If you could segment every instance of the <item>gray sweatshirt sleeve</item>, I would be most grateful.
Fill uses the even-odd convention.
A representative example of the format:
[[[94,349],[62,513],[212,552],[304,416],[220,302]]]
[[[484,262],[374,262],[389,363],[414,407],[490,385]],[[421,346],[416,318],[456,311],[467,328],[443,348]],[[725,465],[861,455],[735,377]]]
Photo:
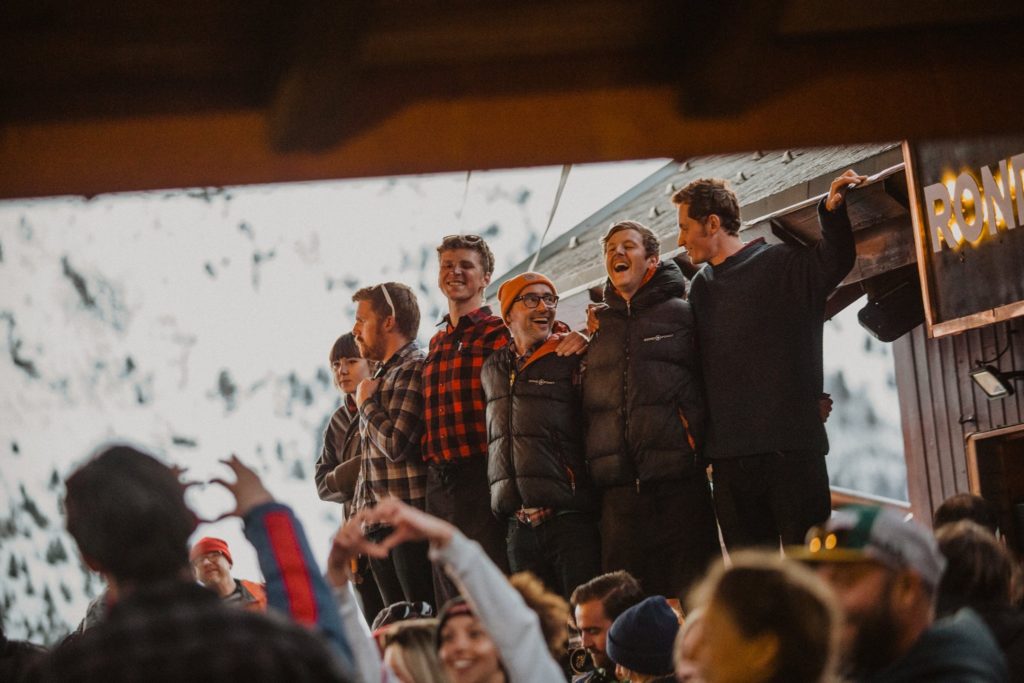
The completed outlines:
[[[432,548],[430,552],[431,559],[444,565],[447,572],[458,586],[496,645],[509,678],[509,683],[565,683],[564,674],[549,652],[542,633],[538,617],[527,605],[501,572],[487,557],[479,544],[457,532],[445,548]]]
[[[342,623],[342,628],[351,646],[356,669],[359,676],[358,680],[368,683],[400,683],[391,670],[383,665],[379,651],[365,620],[358,607],[350,582],[343,588],[333,587],[332,590]]]

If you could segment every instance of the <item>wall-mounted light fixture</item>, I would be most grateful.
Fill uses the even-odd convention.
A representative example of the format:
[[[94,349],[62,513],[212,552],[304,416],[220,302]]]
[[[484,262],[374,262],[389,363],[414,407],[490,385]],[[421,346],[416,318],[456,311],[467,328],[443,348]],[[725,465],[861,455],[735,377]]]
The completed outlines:
[[[988,399],[992,400],[1006,397],[1015,393],[1011,381],[1017,379],[1024,379],[1024,371],[1002,372],[992,365],[984,365],[970,371],[971,378],[986,395]]]

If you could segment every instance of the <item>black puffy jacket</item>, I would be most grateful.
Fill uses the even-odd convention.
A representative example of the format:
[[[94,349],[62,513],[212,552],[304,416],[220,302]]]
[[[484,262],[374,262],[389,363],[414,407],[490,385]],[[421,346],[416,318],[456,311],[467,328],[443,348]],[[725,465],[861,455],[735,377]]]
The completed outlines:
[[[516,358],[511,346],[495,351],[482,366],[481,381],[487,402],[488,468],[492,511],[500,517],[507,517],[522,507],[549,507],[558,510],[592,511],[596,502],[584,459],[582,411],[579,388],[572,383],[580,364],[579,356],[561,357],[553,353],[560,336],[552,335],[531,357],[521,371],[515,372]]]
[[[628,303],[606,282],[605,299],[608,308],[598,312],[599,328],[588,348],[583,400],[587,418],[586,455],[593,481],[599,487],[684,478],[704,472],[697,456],[703,434],[705,415],[699,360],[696,355],[693,313],[685,299],[685,280],[676,263],[663,262]]]

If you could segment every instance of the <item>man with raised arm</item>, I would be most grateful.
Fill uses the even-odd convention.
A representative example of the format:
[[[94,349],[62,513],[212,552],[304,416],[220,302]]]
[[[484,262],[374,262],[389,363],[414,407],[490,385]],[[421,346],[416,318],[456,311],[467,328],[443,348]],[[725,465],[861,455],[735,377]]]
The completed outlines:
[[[693,278],[689,296],[695,319],[707,399],[708,420],[705,453],[713,467],[715,509],[725,543],[730,548],[801,543],[808,528],[828,517],[832,505],[825,461],[828,445],[821,402],[823,384],[822,347],[825,301],[853,266],[856,254],[852,230],[843,199],[848,188],[867,179],[849,170],[833,181],[828,196],[817,205],[822,237],[814,246],[768,245],[761,238],[745,244],[739,235],[740,219],[737,197],[722,179],[698,179],[675,193],[671,199],[678,206],[679,246],[685,247],[692,263],[705,264]]]

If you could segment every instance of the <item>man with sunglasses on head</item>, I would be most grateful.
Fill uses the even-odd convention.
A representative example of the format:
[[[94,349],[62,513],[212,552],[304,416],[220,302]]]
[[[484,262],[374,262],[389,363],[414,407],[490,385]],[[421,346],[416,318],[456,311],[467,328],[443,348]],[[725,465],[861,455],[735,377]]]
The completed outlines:
[[[552,590],[567,600],[575,588],[600,573],[600,541],[596,521],[596,497],[584,460],[581,391],[582,359],[578,356],[559,356],[554,350],[569,329],[554,319],[558,298],[553,282],[541,273],[525,272],[503,283],[497,292],[502,315],[513,342],[492,354],[483,365],[481,380],[485,395],[489,446],[488,476],[493,513],[507,524],[507,553],[511,572],[532,571]]]
[[[492,561],[507,572],[505,525],[490,514],[490,498],[487,477],[487,438],[484,396],[479,376],[484,362],[493,352],[506,346],[510,338],[503,321],[484,304],[484,293],[494,269],[495,258],[484,239],[477,235],[448,235],[437,248],[439,263],[438,286],[448,301],[449,311],[440,324],[442,328],[432,337],[423,372],[424,419],[423,458],[428,465],[427,484],[427,511],[453,524],[468,537],[479,542]],[[586,349],[586,338],[575,332],[562,340],[556,352],[566,356]],[[444,572],[435,571],[435,587],[440,603],[457,594]]]
[[[420,509],[425,509],[426,469],[420,451],[423,432],[423,396],[421,386],[423,355],[415,340],[420,320],[419,306],[414,292],[404,284],[388,282],[358,290],[352,298],[357,305],[353,334],[361,357],[381,363],[373,376],[362,380],[356,387],[355,402],[358,408],[362,463],[356,484],[353,506],[354,513],[373,506],[384,497],[393,497]],[[435,603],[431,578],[432,570],[426,542],[407,542],[395,547],[386,558],[370,558],[370,565],[385,605],[402,601]],[[391,527],[372,525],[364,530],[369,539],[379,542],[392,533]]]

